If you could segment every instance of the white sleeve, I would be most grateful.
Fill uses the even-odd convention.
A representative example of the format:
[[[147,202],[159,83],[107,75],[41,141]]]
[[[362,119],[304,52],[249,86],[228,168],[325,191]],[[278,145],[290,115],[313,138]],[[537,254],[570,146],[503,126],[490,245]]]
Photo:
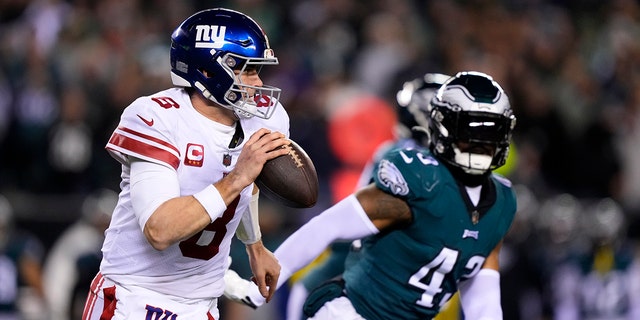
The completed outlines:
[[[278,283],[278,288],[294,273],[306,266],[324,251],[328,245],[336,240],[355,240],[380,232],[371,221],[354,195],[350,195],[312,219],[287,238],[276,250],[274,254],[281,264],[281,273]]]
[[[241,220],[241,221],[236,230],[236,237],[242,242],[246,245],[252,244],[258,242],[261,238],[261,231],[259,223],[259,191],[252,195],[252,198],[250,204],[243,214]]]
[[[460,285],[459,289],[461,305],[466,319],[485,320],[502,320],[503,316],[501,306],[500,279],[500,275],[498,271],[491,269],[483,268],[475,276]]]
[[[131,171],[130,175],[131,187],[131,201],[133,210],[143,231],[146,223],[149,218],[160,205],[170,199],[180,196],[180,190],[179,183],[176,171],[164,165],[131,157]]]
[[[281,266],[281,270],[277,285],[278,289],[296,272],[306,266],[324,251],[329,244],[336,240],[353,240],[362,238],[379,232],[362,207],[356,197],[352,194],[310,220],[291,235],[278,247],[274,253]],[[249,295],[252,301],[258,306],[265,302],[257,289],[255,285]]]

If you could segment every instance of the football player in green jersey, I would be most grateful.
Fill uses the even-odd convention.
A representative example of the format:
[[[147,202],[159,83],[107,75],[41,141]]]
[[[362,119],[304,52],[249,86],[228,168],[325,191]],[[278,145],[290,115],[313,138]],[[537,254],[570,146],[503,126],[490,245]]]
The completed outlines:
[[[504,90],[488,75],[478,72],[460,72],[446,81],[431,101],[427,127],[418,128],[429,135],[429,148],[395,149],[386,153],[374,170],[373,182],[313,218],[286,239],[274,253],[281,264],[280,286],[295,272],[310,262],[335,240],[363,239],[358,261],[347,269],[340,280],[329,282],[310,293],[305,305],[305,314],[312,319],[430,319],[437,315],[441,307],[459,290],[462,308],[466,319],[502,319],[499,276],[499,249],[516,213],[516,200],[510,181],[491,172],[505,163],[509,150],[509,144],[516,120]],[[265,302],[255,286],[250,286],[248,297],[256,306]]]
[[[430,101],[442,84],[452,76],[439,73],[425,73],[419,77],[405,82],[396,95],[396,102],[395,109],[398,119],[396,126],[396,134],[398,138],[392,143],[385,143],[379,147],[371,160],[364,168],[357,186],[358,188],[371,182],[372,171],[386,151],[398,148],[412,148],[422,145],[429,145],[424,132],[411,130],[414,127],[419,126],[426,127]],[[350,251],[358,251],[362,242],[357,240],[352,243],[351,241],[337,241],[330,245],[327,258],[316,264],[292,285],[287,302],[287,320],[307,319],[302,316],[303,304],[309,292],[328,280],[343,273],[345,268],[345,262]],[[347,263],[356,259],[357,254],[352,254]]]

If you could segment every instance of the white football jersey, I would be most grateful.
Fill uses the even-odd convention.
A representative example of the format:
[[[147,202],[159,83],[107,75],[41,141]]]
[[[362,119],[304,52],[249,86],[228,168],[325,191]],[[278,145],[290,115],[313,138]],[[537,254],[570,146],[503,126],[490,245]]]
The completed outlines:
[[[161,293],[189,299],[205,299],[222,295],[224,287],[223,279],[231,242],[243,212],[248,206],[251,199],[251,186],[244,189],[239,198],[230,204],[224,214],[200,232],[189,239],[173,245],[162,251],[154,249],[148,242],[142,232],[144,226],[132,208],[130,194],[130,156],[171,167],[177,173],[181,195],[192,195],[217,181],[234,168],[242,147],[252,134],[262,127],[281,132],[289,138],[289,116],[279,103],[273,116],[267,120],[255,117],[240,120],[245,139],[235,148],[229,147],[235,132],[234,128],[217,123],[196,112],[185,89],[173,88],[136,100],[124,110],[119,123],[106,146],[110,154],[122,164],[121,193],[102,247],[103,257],[100,273],[124,286],[139,286]]]

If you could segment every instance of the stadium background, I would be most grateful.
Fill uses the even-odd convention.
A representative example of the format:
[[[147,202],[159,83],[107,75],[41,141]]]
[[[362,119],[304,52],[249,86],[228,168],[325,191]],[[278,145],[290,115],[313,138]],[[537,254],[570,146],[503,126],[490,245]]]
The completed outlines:
[[[551,242],[552,227],[565,222],[564,241],[575,241],[597,227],[580,217],[598,199],[611,198],[621,207],[630,232],[620,231],[620,238],[635,241],[640,213],[640,103],[640,7],[638,1],[519,0],[427,1],[394,0],[212,1],[112,0],[98,1],[18,0],[0,2],[0,191],[11,203],[17,227],[32,233],[43,243],[44,257],[60,234],[81,216],[81,203],[90,193],[101,188],[118,190],[120,166],[103,150],[123,108],[136,98],[170,86],[168,56],[171,31],[186,17],[199,9],[217,6],[231,7],[252,16],[265,29],[281,65],[263,70],[263,81],[283,88],[282,101],[291,116],[291,137],[304,147],[315,162],[322,185],[318,206],[303,210],[278,207],[264,201],[265,241],[272,250],[296,227],[348,193],[376,144],[392,138],[393,99],[402,82],[426,72],[454,73],[463,69],[490,73],[507,91],[518,120],[512,158],[502,173],[530,194],[522,228],[517,233]],[[512,288],[533,288],[540,318],[550,316],[551,308],[544,282],[531,284],[531,274],[513,277]],[[573,199],[583,206],[571,213],[553,214],[559,195]],[[520,249],[515,253],[539,261],[538,276],[552,268],[552,263]],[[248,272],[239,254],[233,263],[244,276]],[[276,305],[271,315],[277,319],[279,310]]]

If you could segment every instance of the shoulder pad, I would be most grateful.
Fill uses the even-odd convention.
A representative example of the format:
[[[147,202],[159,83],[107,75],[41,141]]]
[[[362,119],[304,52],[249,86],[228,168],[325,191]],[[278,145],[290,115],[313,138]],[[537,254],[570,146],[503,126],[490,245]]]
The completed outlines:
[[[128,155],[154,162],[176,169],[179,165],[180,153],[175,145],[174,136],[178,118],[171,109],[177,110],[179,106],[163,108],[163,103],[176,103],[173,99],[160,98],[152,97],[143,97],[136,100],[124,110],[117,128],[113,133],[106,147],[115,158],[124,164],[124,155]]]
[[[492,177],[506,187],[512,188],[512,182],[508,179],[505,177],[501,175],[496,173],[492,173]]]
[[[417,193],[432,192],[441,180],[441,170],[447,170],[425,149],[394,149],[386,153],[374,169],[373,178],[378,187],[395,195],[402,196],[407,196],[410,192]]]

